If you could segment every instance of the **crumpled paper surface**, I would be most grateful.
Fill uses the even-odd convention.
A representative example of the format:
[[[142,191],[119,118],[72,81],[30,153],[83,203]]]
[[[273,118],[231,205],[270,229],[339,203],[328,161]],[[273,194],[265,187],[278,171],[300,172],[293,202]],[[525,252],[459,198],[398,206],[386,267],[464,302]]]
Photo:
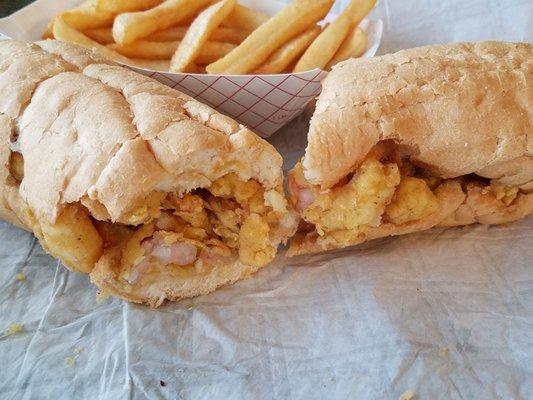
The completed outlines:
[[[410,389],[417,399],[532,399],[533,391],[533,217],[501,228],[480,226],[438,230],[382,240],[324,255],[287,259],[282,256],[252,278],[206,296],[152,310],[111,298],[98,305],[88,277],[69,272],[44,252],[32,236],[0,222],[0,332],[13,323],[23,324],[23,332],[0,338],[0,399],[112,399],[123,398],[248,399],[397,399]],[[458,1],[414,0],[402,2],[386,0],[380,3],[374,13],[385,21],[386,28],[382,52],[434,42],[491,39],[532,41],[533,9],[530,1]],[[306,115],[302,115],[270,140],[286,157],[286,166],[290,168],[305,148]],[[15,273],[24,273],[26,281],[16,281]]]

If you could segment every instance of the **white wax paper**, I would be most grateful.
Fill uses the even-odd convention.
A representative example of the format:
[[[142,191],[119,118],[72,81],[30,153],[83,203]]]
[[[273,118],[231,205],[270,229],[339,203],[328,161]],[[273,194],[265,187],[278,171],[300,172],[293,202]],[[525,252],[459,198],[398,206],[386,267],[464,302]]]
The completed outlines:
[[[15,322],[23,324],[23,333],[0,338],[0,398],[5,399],[161,399],[396,399],[410,389],[417,399],[532,399],[533,391],[533,218],[501,227],[479,226],[438,230],[378,241],[324,255],[287,259],[280,255],[274,263],[252,278],[206,296],[152,310],[113,299],[96,305],[95,292],[87,276],[69,272],[44,253],[32,236],[0,222],[0,331]],[[532,1],[445,1],[428,0],[394,1],[381,1],[373,15],[386,22],[382,52],[431,43],[465,40],[497,39],[532,41]],[[307,122],[304,114],[270,139],[286,157],[286,164],[289,168],[304,150]],[[15,273],[25,273],[27,280],[15,281]]]

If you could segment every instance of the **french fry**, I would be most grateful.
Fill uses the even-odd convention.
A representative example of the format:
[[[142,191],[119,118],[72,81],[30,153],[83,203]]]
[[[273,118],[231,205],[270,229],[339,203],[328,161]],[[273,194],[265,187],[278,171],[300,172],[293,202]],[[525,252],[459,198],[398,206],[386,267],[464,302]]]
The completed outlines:
[[[183,72],[188,73],[197,74],[201,73],[201,67],[195,63],[193,62],[191,62]]]
[[[51,20],[47,25],[47,26],[41,37],[43,40],[50,39],[54,39],[53,33],[52,28],[53,30],[53,20]]]
[[[321,32],[321,28],[316,25],[285,44],[269,57],[266,62],[257,69],[254,73],[257,74],[274,74],[281,73],[286,70],[289,65],[296,61],[298,57],[302,55],[305,50]]]
[[[188,26],[176,26],[152,33],[144,39],[148,41],[165,42],[179,41],[183,39],[188,29]]]
[[[170,59],[162,60],[157,60],[135,59],[129,59],[130,65],[146,69],[165,72],[169,71],[170,65]]]
[[[295,0],[285,7],[273,17],[258,28],[238,47],[220,60],[207,66],[207,71],[212,74],[222,73],[231,74],[245,74],[257,68],[278,48],[288,41],[306,30],[324,17],[332,6],[335,0]]]
[[[209,41],[204,44],[197,56],[195,62],[200,65],[207,65],[212,63],[218,60],[228,54],[237,47],[232,44],[228,43]]]
[[[97,10],[104,11],[118,14],[121,13],[135,11],[146,10],[156,6],[164,0],[95,0]]]
[[[159,60],[170,59],[179,45],[179,42],[155,42],[144,40],[140,40],[124,46],[114,43],[107,46],[107,48],[130,58],[134,58],[152,60]]]
[[[368,15],[375,5],[377,0],[351,0],[347,7],[344,9],[343,14],[350,16],[354,27],[358,26],[365,17],[367,15]]]
[[[82,33],[77,31],[70,26],[61,18],[55,18],[53,28],[53,33],[56,39],[77,44],[97,52],[107,58],[122,64],[135,66],[147,69],[151,69],[163,71],[168,71],[170,63],[170,60],[148,60],[130,59],[94,41]]]
[[[54,20],[53,29],[54,37],[58,40],[75,43],[79,45],[96,51],[106,58],[125,64],[131,63],[128,59],[122,55],[94,41],[82,33],[76,30],[68,24],[60,16]]]
[[[361,56],[366,50],[368,41],[367,36],[363,30],[358,27],[352,31],[344,41],[331,61],[327,64],[326,69],[329,70],[335,65],[340,62],[352,58],[356,58]]]
[[[256,29],[264,23],[269,19],[268,15],[263,13],[238,4],[235,7],[231,14],[228,17],[222,24],[224,26],[250,31],[254,31]]]
[[[227,27],[219,27],[210,34],[209,40],[238,44],[242,43],[251,32]],[[177,26],[153,33],[146,37],[146,40],[161,42],[182,40],[184,37],[189,27]]]
[[[294,72],[300,72],[319,68],[323,69],[334,56],[352,29],[358,25],[361,21],[372,9],[375,4],[376,0],[351,0],[349,4],[337,19],[326,27],[326,28],[315,40],[309,47],[296,65]]]
[[[114,41],[111,28],[93,28],[95,29],[90,29],[83,32],[85,35],[101,44],[109,44],[114,43]]]
[[[115,20],[113,26],[113,36],[116,42],[122,45],[130,44],[137,40],[145,37],[152,33],[178,24],[185,19],[195,15],[199,10],[213,0],[167,0],[159,5],[146,11],[120,14]]]
[[[122,46],[115,44],[108,45],[107,48],[118,53],[131,58],[159,60],[170,59],[177,49],[180,43],[179,41],[169,42],[156,42],[141,40],[128,45]],[[198,54],[197,59],[198,63],[205,64],[216,61],[233,50],[237,46],[227,43],[208,41],[202,46],[201,50]]]
[[[251,31],[243,30],[234,28],[224,27],[219,27],[210,35],[209,39],[214,41],[225,42],[235,44],[239,44],[243,42],[251,33]]]
[[[181,72],[185,70],[190,63],[195,61],[197,56],[201,50],[202,45],[207,41],[212,33],[229,14],[235,6],[237,0],[222,0],[204,10],[191,25],[185,36],[181,42],[172,58],[170,67],[172,72]]]
[[[289,73],[289,75],[293,71],[296,64],[296,62],[291,63],[288,67],[287,65],[286,69],[282,72],[285,73]]]
[[[163,30],[155,32],[147,36],[144,40],[161,42],[176,41],[180,41],[184,38],[188,28],[187,26],[176,26],[178,27],[173,27]]]
[[[237,44],[242,43],[251,32],[227,27],[219,27],[210,35],[209,40]],[[144,40],[155,42],[160,42],[179,41],[183,39],[189,27],[181,26],[176,27],[173,27],[150,34]],[[111,28],[95,28],[83,32],[92,39],[102,44],[112,44],[114,41]],[[47,32],[43,33],[43,37]]]
[[[200,12],[196,12],[185,18],[182,20],[177,24],[178,26],[189,27],[196,18],[199,13]],[[210,5],[208,4],[213,2],[212,0],[206,5]]]
[[[342,13],[335,21],[328,25],[325,29],[313,42],[307,49],[296,65],[294,71],[295,73],[312,70],[316,68],[324,69],[330,59],[331,60],[349,33],[352,25],[351,19]]]
[[[88,29],[106,27],[110,27],[113,23],[116,14],[104,11],[101,11],[97,9],[93,1],[89,1],[84,3],[77,8],[63,12],[56,17],[56,18],[60,17],[65,22],[73,28],[79,31],[84,31]]]
[[[210,38],[215,41],[225,42],[239,44],[250,34],[250,32],[226,27],[221,27],[216,29]],[[188,26],[177,26],[158,31],[146,37],[146,40],[158,42],[175,41],[183,39],[188,29]],[[92,39],[102,44],[110,44],[115,42],[113,36],[111,27],[106,27],[102,28],[97,28],[89,29],[83,32]],[[51,32],[52,20],[50,26],[43,34],[43,39],[50,39],[54,37]]]

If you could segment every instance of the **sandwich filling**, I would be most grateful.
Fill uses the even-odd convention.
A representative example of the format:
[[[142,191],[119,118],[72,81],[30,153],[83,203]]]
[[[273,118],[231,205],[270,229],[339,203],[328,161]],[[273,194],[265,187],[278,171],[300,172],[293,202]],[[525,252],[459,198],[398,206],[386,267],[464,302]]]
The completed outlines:
[[[211,183],[210,187],[195,190],[185,194],[154,192],[117,222],[111,222],[103,206],[84,198],[78,203],[66,205],[62,208],[53,224],[42,223],[28,210],[27,221],[48,251],[72,269],[89,272],[107,250],[118,250],[119,259],[116,279],[126,286],[151,284],[166,278],[181,277],[209,273],[210,268],[223,267],[237,259],[244,265],[263,267],[274,258],[281,238],[288,237],[293,224],[281,186],[268,191],[254,179],[242,180],[236,173],[229,173]],[[24,160],[18,152],[12,152],[9,164],[10,176],[18,185],[24,179]]]
[[[433,175],[430,171],[415,165],[410,160],[393,141],[383,141],[374,147],[357,169],[345,177],[330,189],[322,190],[319,186],[310,184],[305,178],[303,166],[300,162],[289,174],[289,183],[290,201],[301,213],[304,222],[300,228],[300,239],[315,245],[317,251],[348,246],[364,237],[367,231],[386,225],[399,227],[425,220],[439,211],[438,193],[444,188],[456,182],[466,192],[475,192],[484,197],[484,201],[503,207],[511,205],[518,196],[518,189],[472,176],[446,180]]]
[[[211,267],[222,267],[237,258],[243,264],[259,267],[266,266],[275,256],[278,243],[276,239],[284,229],[283,220],[286,213],[286,203],[280,192],[276,191],[265,192],[264,188],[255,180],[241,181],[236,174],[231,173],[217,180],[207,189],[199,189],[181,196],[173,193],[164,196],[158,208],[157,215],[147,223],[132,229],[120,245],[121,255],[119,278],[132,285],[150,283],[164,275],[178,276],[207,273]]]

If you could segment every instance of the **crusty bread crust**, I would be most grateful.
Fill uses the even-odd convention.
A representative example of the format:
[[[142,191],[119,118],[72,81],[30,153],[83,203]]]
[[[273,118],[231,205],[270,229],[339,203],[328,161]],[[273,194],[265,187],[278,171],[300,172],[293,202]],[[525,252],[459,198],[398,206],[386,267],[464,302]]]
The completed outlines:
[[[238,123],[189,97],[154,80],[118,66],[98,63],[99,59],[92,60],[90,53],[65,45],[65,58],[77,64],[82,70],[62,58],[61,42],[45,43],[40,46],[54,50],[54,55],[35,45],[11,41],[0,42],[0,56],[4,61],[13,58],[13,62],[3,61],[5,72],[0,77],[0,87],[5,94],[0,101],[0,112],[17,121],[20,128],[20,145],[25,163],[25,172],[20,193],[38,218],[53,223],[62,205],[80,201],[106,209],[112,221],[119,221],[153,190],[183,192],[200,187],[206,187],[224,174],[235,172],[244,180],[255,178],[269,190],[282,184],[281,157],[272,146]]]
[[[533,45],[525,43],[480,42],[430,46],[406,50],[376,58],[351,60],[338,64],[325,80],[310,127],[309,142],[303,163],[307,180],[313,184],[329,188],[360,164],[372,147],[382,140],[393,139],[405,147],[413,162],[430,169],[442,178],[451,178],[473,173],[531,190],[533,183]]]
[[[48,53],[58,56],[69,63],[73,65],[80,70],[91,64],[105,64],[114,65],[115,63],[101,56],[97,53],[86,48],[82,47],[70,42],[64,42],[56,40],[44,40],[34,43],[37,45]]]
[[[10,147],[11,137],[14,127],[10,118],[6,115],[0,114],[0,219],[4,220],[23,229],[29,229],[22,220],[22,214],[19,209],[20,199],[16,185],[10,176],[9,164],[11,152]]]
[[[149,196],[155,193],[183,193],[200,188],[207,188],[216,180],[229,173],[235,173],[244,181],[254,179],[263,185],[265,192],[280,191],[283,181],[281,157],[271,145],[234,120],[191,98],[154,80],[118,66],[74,45],[55,41],[47,41],[31,44],[14,41],[0,41],[0,206],[0,217],[19,226],[33,226],[36,234],[40,224],[53,227],[67,205],[75,204],[98,220],[134,225],[146,222],[137,218],[136,210],[145,205]],[[189,279],[171,279],[141,292],[127,292],[129,285],[115,279],[117,248],[106,248],[91,277],[93,281],[110,292],[129,300],[159,305],[165,298],[176,299],[204,294],[224,284],[234,282],[254,272],[259,268],[244,265],[235,259],[200,276]],[[20,185],[12,183],[9,166],[12,130],[17,126],[18,146],[24,160],[24,177]],[[271,242],[275,247],[293,234],[296,227],[296,216],[287,211],[279,229],[271,233]]]

